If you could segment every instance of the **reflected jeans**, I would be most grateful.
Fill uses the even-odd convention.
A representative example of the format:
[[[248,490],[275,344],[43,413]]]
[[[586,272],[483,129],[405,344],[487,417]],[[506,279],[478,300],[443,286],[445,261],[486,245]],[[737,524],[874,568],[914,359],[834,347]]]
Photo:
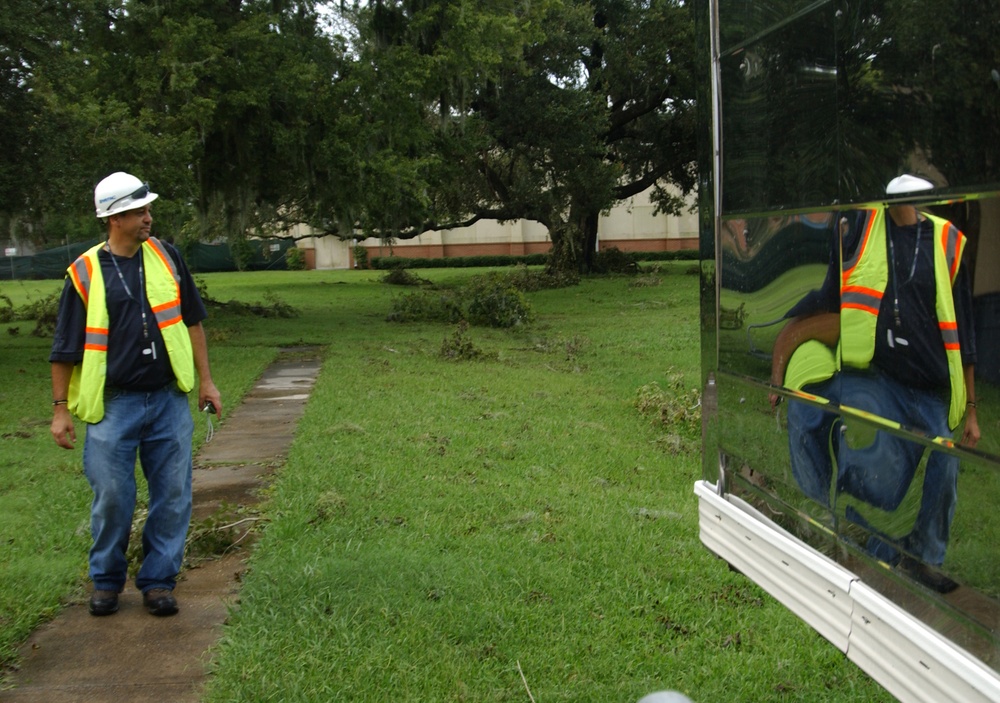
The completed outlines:
[[[829,508],[833,462],[837,464],[836,494],[846,493],[882,510],[896,510],[906,495],[924,451],[924,446],[883,431],[878,431],[873,442],[865,447],[849,447],[839,416],[793,400],[788,407],[789,444],[794,476],[804,494]],[[952,437],[947,423],[948,403],[936,393],[908,387],[878,372],[867,374],[842,372],[829,381],[809,387],[806,391],[828,398],[831,402],[866,411],[935,436]],[[943,563],[957,500],[958,457],[932,450],[927,461],[919,511],[912,531],[897,541],[899,547],[930,565],[938,566]],[[892,564],[899,559],[899,550],[876,537],[868,545],[876,557]],[[862,516],[851,510],[847,518],[868,527]]]
[[[187,396],[171,386],[150,392],[108,390],[105,395],[105,414],[101,421],[88,426],[83,454],[84,470],[94,494],[91,513],[92,548],[90,552],[90,575],[95,589],[119,592],[127,580],[127,550],[136,502],[135,464],[137,453],[149,490],[148,515],[142,535],[143,559],[135,584],[143,592],[156,588],[173,589],[182,561],[192,505],[192,444],[193,424]]]

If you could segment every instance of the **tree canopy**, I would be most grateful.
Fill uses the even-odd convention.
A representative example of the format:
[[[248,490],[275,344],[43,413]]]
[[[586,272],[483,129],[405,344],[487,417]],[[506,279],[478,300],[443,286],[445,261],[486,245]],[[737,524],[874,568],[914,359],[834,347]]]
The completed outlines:
[[[600,212],[651,186],[664,211],[677,211],[680,195],[694,188],[693,26],[689,10],[678,0],[484,0],[385,0],[327,3],[299,0],[80,0],[4,0],[5,22],[0,32],[0,143],[8,157],[0,165],[0,217],[12,236],[46,245],[95,236],[90,197],[94,183],[115,169],[134,172],[165,196],[156,211],[178,239],[239,239],[251,234],[282,232],[298,222],[344,237],[408,238],[431,229],[488,218],[537,220],[549,227],[559,267],[586,267]]]
[[[94,237],[99,231],[91,214],[92,185],[113,170],[127,170],[149,181],[164,197],[157,207],[158,222],[181,241],[281,233],[301,222],[322,233],[397,239],[482,219],[532,219],[549,227],[555,267],[586,269],[595,246],[598,216],[618,202],[650,187],[663,212],[676,212],[696,183],[694,37],[691,7],[679,0],[215,0],[0,0],[0,149],[0,225],[11,239],[47,246]],[[921,0],[921,12],[904,2],[865,3],[815,24],[816,36],[801,35],[792,50],[776,53],[768,43],[731,60],[731,71],[744,71],[758,56],[769,71],[744,75],[746,95],[733,93],[727,114],[744,114],[739,124],[724,126],[746,154],[746,176],[812,189],[824,200],[831,158],[856,163],[847,191],[868,192],[906,154],[918,149],[948,178],[992,183],[996,164],[997,49],[989,39],[997,12],[980,3],[967,7],[956,0]],[[756,89],[787,92],[800,111],[757,115],[738,106]],[[820,154],[796,150],[803,130],[814,130],[819,119],[841,143]],[[757,174],[753,154],[761,149],[780,150],[783,173]],[[738,43],[754,35],[758,12],[748,4],[744,9],[747,37],[726,37]],[[793,84],[755,84],[770,75],[793,76]],[[942,19],[935,27],[917,20],[930,12]],[[893,120],[870,120],[872,114],[892,114]]]
[[[483,218],[510,220],[528,218],[548,226],[553,245],[553,265],[559,268],[587,268],[596,236],[598,215],[619,201],[652,187],[663,210],[675,213],[681,205],[676,193],[685,194],[695,186],[695,123],[692,68],[694,50],[692,18],[683,5],[673,0],[527,3],[496,0],[490,3],[379,2],[370,7],[366,24],[372,31],[364,51],[373,65],[418,78],[424,131],[422,141],[433,158],[424,164],[430,197],[412,212],[399,236]]]

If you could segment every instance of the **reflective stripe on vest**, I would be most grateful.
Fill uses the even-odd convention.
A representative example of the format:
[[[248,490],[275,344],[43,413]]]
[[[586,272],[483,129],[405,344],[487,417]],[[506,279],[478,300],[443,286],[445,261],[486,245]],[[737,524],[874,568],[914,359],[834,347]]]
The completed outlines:
[[[951,389],[949,408],[949,427],[954,430],[959,424],[965,413],[967,395],[956,316],[952,291],[961,261],[966,239],[956,227],[946,220],[931,216],[927,216],[935,224],[935,232],[940,232],[940,246],[935,247],[936,310],[948,364]]]
[[[107,328],[99,328],[85,327],[85,342],[84,349],[106,352],[107,350],[109,332]]]
[[[91,284],[91,277],[92,265],[90,259],[81,256],[68,268],[68,273],[75,287],[82,297],[85,307],[88,303],[89,291]]]
[[[86,311],[86,324],[83,362],[74,367],[68,394],[68,408],[82,420],[92,424],[100,421],[104,415],[103,399],[106,376],[109,319],[105,294],[105,286],[97,253],[106,245],[102,242],[81,255],[67,270],[70,279],[85,305]],[[194,363],[190,337],[180,314],[179,274],[162,244],[153,237],[142,245],[146,273],[145,280],[145,295],[151,306],[163,339],[178,387],[186,393],[194,387]]]

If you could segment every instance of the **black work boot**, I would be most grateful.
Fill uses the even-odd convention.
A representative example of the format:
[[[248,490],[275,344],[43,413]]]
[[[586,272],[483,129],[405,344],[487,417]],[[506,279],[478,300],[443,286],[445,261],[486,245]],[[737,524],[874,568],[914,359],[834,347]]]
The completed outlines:
[[[178,612],[178,604],[171,591],[167,589],[155,588],[157,589],[151,589],[143,593],[143,604],[151,614],[158,616],[167,616],[172,615]]]
[[[118,594],[116,591],[102,590],[94,590],[90,596],[89,605],[89,613],[94,616],[103,616],[113,614],[119,610]]]

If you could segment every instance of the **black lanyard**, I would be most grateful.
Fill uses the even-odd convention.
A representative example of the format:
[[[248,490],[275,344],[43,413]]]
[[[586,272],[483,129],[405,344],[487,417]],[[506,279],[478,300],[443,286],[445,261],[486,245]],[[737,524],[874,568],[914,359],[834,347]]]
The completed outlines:
[[[142,321],[143,337],[145,341],[149,339],[146,311],[143,301],[144,297],[144,273],[142,247],[138,249],[139,261],[139,274],[140,294],[138,299],[134,297],[125,279],[114,255],[110,248],[110,244],[106,243],[105,247],[110,256],[122,284],[129,299],[138,302],[140,307]]]
[[[891,262],[891,269],[890,276],[892,280],[893,294],[894,298],[893,302],[894,320],[897,329],[901,328],[901,321],[899,303],[899,286],[896,273],[896,262],[895,251],[891,229],[892,225],[890,216],[886,216],[886,233]],[[918,219],[916,225],[916,242],[909,275],[904,284],[908,284],[912,280],[914,276],[920,249],[921,231],[921,225],[922,221],[918,214]]]

